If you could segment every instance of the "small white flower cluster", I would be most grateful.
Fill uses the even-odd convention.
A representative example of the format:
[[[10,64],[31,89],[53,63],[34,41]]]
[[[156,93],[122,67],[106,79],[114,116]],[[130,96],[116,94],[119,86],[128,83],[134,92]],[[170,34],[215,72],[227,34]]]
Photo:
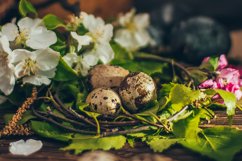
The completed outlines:
[[[79,17],[75,19],[75,20],[79,22],[84,26],[87,31],[84,35],[80,35],[76,32],[71,32],[71,37],[77,41],[78,45],[77,44],[77,49],[69,53],[63,57],[69,66],[73,67],[76,71],[84,76],[88,74],[88,70],[93,66],[97,64],[100,60],[103,64],[106,64],[110,62],[114,57],[114,53],[110,45],[110,42],[112,38],[113,34],[113,26],[110,24],[105,24],[105,23],[102,18],[96,17],[95,17],[84,12],[81,12]],[[86,50],[80,54],[80,50],[86,46],[91,46],[91,49]]]
[[[125,14],[120,16],[118,19],[118,24],[120,27],[115,31],[114,40],[124,48],[128,51],[132,51],[130,52],[136,51],[143,47],[145,47],[149,45],[154,45],[155,42],[151,37],[148,31],[149,23],[150,23],[149,18],[149,14],[145,13],[139,14],[134,14],[136,13],[135,9],[132,9],[131,11]]]
[[[27,83],[35,85],[50,84],[50,78],[54,77],[56,68],[59,62],[60,57],[59,53],[49,48],[53,44],[57,41],[57,37],[55,32],[48,30],[43,24],[41,19],[33,19],[26,17],[19,20],[17,24],[13,23],[8,23],[2,26],[0,34],[0,91],[5,95],[11,94],[14,88],[16,81],[22,80],[23,84]],[[4,102],[5,98],[6,97],[0,96],[0,103]]]

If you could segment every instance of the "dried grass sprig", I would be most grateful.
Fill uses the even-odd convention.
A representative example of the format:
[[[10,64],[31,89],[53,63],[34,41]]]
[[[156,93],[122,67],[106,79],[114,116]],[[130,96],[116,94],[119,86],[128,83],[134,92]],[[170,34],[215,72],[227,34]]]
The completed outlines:
[[[22,118],[23,114],[27,111],[26,110],[30,108],[30,107],[34,102],[37,98],[37,90],[35,86],[32,90],[32,92],[31,96],[26,99],[22,105],[22,107],[21,105],[15,114],[14,114],[12,118],[6,126],[4,127],[2,131],[0,131],[0,136],[15,135],[17,135],[17,132],[20,132],[20,134],[29,133],[29,130],[26,129],[26,127],[18,125],[17,124]]]

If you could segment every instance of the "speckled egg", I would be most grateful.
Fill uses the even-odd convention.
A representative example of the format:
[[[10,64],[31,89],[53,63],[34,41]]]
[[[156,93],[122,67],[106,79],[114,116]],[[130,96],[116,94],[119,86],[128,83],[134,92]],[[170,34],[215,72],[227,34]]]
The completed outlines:
[[[131,112],[136,112],[144,107],[144,105],[145,105],[156,98],[156,86],[152,78],[148,75],[142,72],[133,72],[135,73],[130,73],[122,82],[119,89],[119,94],[121,98],[123,103],[127,109]]]
[[[121,110],[119,110],[121,106],[121,101],[119,95],[111,89],[107,88],[96,88],[98,89],[94,89],[92,92],[91,91],[87,97],[86,101],[90,106],[91,111],[99,113],[105,115],[115,115]]]
[[[106,87],[108,88],[119,87],[122,81],[129,73],[129,71],[123,68],[118,66],[106,65],[96,65],[89,73],[89,81],[93,88]]]

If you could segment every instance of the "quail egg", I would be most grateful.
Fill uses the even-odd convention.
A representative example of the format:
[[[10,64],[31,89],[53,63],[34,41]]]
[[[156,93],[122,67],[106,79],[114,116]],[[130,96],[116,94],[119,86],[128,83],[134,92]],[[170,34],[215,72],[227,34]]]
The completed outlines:
[[[113,89],[105,88],[96,88],[98,89],[94,89],[92,92],[91,91],[87,97],[86,102],[89,104],[90,108],[91,111],[99,113],[105,115],[114,115],[118,113],[121,105],[121,101],[120,98],[117,93],[112,90]]]
[[[121,98],[123,103],[127,109],[131,112],[137,112],[137,111],[142,109],[144,106],[145,105],[156,98],[156,86],[152,78],[148,75],[142,72],[133,72],[135,73],[130,73],[122,82],[119,89],[119,94]]]
[[[119,87],[119,86],[121,82],[129,73],[129,71],[123,68],[118,66],[106,65],[96,65],[89,73],[89,81],[93,88],[105,87],[110,88]]]

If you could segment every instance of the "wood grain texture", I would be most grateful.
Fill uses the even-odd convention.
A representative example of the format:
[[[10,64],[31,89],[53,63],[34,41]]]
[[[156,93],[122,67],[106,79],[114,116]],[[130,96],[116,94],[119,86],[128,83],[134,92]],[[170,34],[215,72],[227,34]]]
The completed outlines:
[[[5,138],[0,140],[0,161],[73,161],[77,160],[83,156],[83,154],[78,156],[73,155],[70,153],[59,150],[60,147],[64,147],[65,144],[58,142],[38,137],[39,136],[32,136],[30,137],[11,137]],[[208,158],[200,155],[184,148],[178,145],[176,145],[162,153],[155,153],[151,150],[143,143],[137,143],[134,148],[130,148],[127,144],[123,149],[119,150],[112,150],[108,152],[115,155],[117,159],[116,161],[213,161]],[[21,139],[26,139],[29,138],[39,139],[43,141],[44,147],[38,152],[32,155],[27,157],[17,156],[11,155],[8,150],[9,144],[10,142],[15,141]],[[212,120],[208,126],[213,126],[226,125],[228,124],[226,115],[224,111],[216,111],[216,118]],[[239,127],[242,131],[242,111],[237,111],[233,122],[233,126]],[[242,151],[236,155],[233,161],[242,161]],[[0,127],[4,126],[3,125],[2,121],[0,121]],[[3,110],[0,114],[0,118],[3,114]],[[102,160],[105,161],[112,161],[110,160]],[[85,160],[88,161],[90,160]]]

